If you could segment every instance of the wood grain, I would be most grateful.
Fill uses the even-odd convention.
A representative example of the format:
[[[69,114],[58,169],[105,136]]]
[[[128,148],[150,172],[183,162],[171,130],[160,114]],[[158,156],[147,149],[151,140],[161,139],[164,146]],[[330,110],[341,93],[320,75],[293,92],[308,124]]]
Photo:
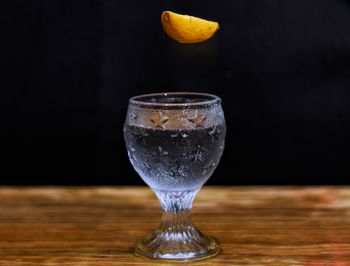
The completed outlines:
[[[0,188],[0,265],[109,265],[171,265],[171,263],[153,261],[134,256],[131,252],[134,243],[157,227],[161,215],[156,198],[148,188],[115,187],[107,188]],[[223,250],[220,255],[209,260],[188,263],[184,265],[261,265],[350,266],[350,188],[343,187],[275,188],[234,188],[206,187],[201,190],[194,204],[193,219],[196,225],[204,232],[217,237],[221,242]]]

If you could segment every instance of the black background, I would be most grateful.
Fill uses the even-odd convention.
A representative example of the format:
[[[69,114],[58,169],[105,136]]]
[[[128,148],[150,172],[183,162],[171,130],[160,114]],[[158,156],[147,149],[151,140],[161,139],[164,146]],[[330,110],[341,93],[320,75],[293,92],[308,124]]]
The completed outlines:
[[[122,137],[122,128],[129,97],[139,94],[164,91],[197,91],[214,93],[221,96],[228,126],[227,145],[222,161],[209,183],[222,185],[291,184],[349,184],[350,134],[350,1],[334,0],[304,1],[278,0],[171,0],[118,1],[114,0],[24,1],[13,0],[1,4],[1,49],[0,110],[1,114],[0,147],[2,158],[0,162],[1,184],[43,185],[58,184],[143,184],[128,161]],[[193,45],[180,45],[168,38],[160,27],[160,15],[163,9],[202,17],[220,22],[221,28],[214,38],[205,43]]]

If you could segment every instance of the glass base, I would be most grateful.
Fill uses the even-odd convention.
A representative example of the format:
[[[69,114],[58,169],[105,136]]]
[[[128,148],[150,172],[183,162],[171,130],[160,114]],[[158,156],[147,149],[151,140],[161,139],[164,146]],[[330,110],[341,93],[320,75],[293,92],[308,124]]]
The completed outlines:
[[[220,251],[219,241],[213,237],[204,236],[201,232],[192,226],[185,231],[179,232],[169,232],[169,230],[165,230],[158,229],[148,238],[139,242],[135,248],[133,253],[153,259],[176,260],[184,261],[205,259],[217,255]],[[172,230],[173,228],[166,228]]]
[[[192,223],[191,214],[192,201],[198,190],[193,190],[176,192],[162,191],[156,190],[156,194],[160,201],[163,210],[163,214],[160,225],[154,233],[144,240],[140,241],[134,249],[135,254],[154,259],[159,259],[176,261],[184,261],[205,259],[217,255],[220,251],[219,241],[214,238],[203,235]]]

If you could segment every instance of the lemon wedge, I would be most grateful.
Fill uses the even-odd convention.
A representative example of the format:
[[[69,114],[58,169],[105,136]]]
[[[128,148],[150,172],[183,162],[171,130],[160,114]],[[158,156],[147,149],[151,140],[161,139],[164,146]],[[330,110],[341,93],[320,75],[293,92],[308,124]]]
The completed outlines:
[[[215,32],[219,29],[219,24],[216,22],[205,20],[200,18],[187,15],[183,15],[179,14],[169,11],[164,11],[161,16],[161,23],[164,30],[170,37],[181,43],[197,43],[202,42],[208,39],[213,36]]]

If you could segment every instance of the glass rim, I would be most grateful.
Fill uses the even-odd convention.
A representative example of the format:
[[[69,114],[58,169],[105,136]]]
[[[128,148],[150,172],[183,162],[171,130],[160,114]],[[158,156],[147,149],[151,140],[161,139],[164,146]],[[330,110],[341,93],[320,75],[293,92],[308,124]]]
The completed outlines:
[[[208,106],[221,103],[221,98],[216,95],[208,93],[194,92],[163,92],[159,93],[154,93],[138,95],[134,96],[129,99],[129,103],[134,105],[138,105],[146,107],[189,107]],[[173,103],[150,102],[148,101],[142,100],[142,98],[158,97],[161,98],[168,97],[172,96],[181,96],[186,98],[186,96],[190,97],[192,96],[203,97],[203,100],[200,100],[195,102]],[[205,97],[208,99],[204,99]]]

